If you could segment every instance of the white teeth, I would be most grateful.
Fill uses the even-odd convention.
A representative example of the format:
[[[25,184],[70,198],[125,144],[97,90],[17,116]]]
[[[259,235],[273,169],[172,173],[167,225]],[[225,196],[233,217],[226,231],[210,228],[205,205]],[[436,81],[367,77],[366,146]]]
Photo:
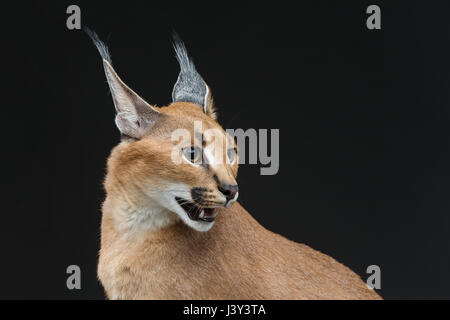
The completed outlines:
[[[202,211],[200,213],[199,218],[203,218],[204,216],[204,209],[202,209]]]

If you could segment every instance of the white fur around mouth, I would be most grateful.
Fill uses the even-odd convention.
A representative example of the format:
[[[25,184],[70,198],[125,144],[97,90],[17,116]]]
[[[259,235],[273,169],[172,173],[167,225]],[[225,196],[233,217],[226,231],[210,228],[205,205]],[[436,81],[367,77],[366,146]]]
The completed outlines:
[[[191,220],[196,221],[202,221],[210,223],[213,222],[217,214],[217,212],[215,208],[203,208],[192,202],[182,198],[176,197],[175,198],[175,199],[179,205],[186,213]]]

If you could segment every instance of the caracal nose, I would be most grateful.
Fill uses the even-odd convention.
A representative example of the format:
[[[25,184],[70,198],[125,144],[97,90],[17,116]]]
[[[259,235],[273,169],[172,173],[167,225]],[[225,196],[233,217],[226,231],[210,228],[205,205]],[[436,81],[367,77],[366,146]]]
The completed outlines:
[[[221,193],[224,194],[227,200],[227,202],[234,199],[239,190],[238,185],[224,184],[223,184],[218,187],[218,188]]]

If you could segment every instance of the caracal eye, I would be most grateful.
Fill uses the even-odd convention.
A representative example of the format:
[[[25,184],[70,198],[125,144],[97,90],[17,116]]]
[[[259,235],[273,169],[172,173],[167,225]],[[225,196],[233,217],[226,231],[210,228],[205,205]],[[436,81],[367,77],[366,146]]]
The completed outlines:
[[[192,163],[197,164],[201,162],[201,149],[195,146],[190,146],[192,147],[186,147],[182,149],[182,153],[185,159]]]
[[[227,154],[228,160],[230,164],[234,164],[234,163],[236,159],[236,149],[234,148],[231,148],[227,149]]]

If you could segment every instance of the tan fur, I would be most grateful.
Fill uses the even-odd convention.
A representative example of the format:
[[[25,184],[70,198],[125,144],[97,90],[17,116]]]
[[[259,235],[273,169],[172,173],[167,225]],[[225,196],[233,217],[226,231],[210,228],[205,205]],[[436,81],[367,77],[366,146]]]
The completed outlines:
[[[169,222],[162,228],[140,228],[140,215],[161,214],[150,210],[154,204],[148,194],[149,190],[164,190],[171,182],[180,182],[195,187],[201,186],[210,190],[213,201],[218,197],[217,185],[209,172],[185,163],[175,165],[170,157],[174,144],[170,139],[171,132],[178,128],[185,128],[193,132],[193,121],[202,120],[203,129],[214,128],[224,130],[195,104],[177,102],[166,108],[155,108],[163,115],[142,140],[124,141],[113,150],[108,161],[108,171],[105,183],[107,197],[103,205],[103,214],[101,230],[101,246],[98,269],[98,275],[109,299],[381,299],[355,273],[335,260],[304,245],[295,243],[265,229],[237,202],[229,208],[221,208],[212,229],[206,232],[199,232],[187,226],[173,213],[169,213]],[[218,166],[215,171],[221,181],[235,183],[237,164],[233,166]]]

